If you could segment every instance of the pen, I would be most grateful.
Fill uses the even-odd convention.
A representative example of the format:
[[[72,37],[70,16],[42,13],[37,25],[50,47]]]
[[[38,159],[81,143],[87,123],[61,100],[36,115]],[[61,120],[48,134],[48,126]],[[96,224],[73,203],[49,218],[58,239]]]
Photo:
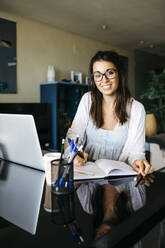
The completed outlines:
[[[81,145],[78,149],[78,151],[76,145],[70,155],[68,162],[68,163],[72,163],[75,157],[79,152],[80,154],[80,152],[83,147],[83,145]]]
[[[79,136],[77,135],[75,142],[74,144],[74,140],[69,138],[68,137],[68,142],[70,145],[70,151],[72,151],[75,145],[77,147],[78,146]]]
[[[80,150],[81,150],[83,146],[81,145],[78,149],[77,151],[76,146],[71,153],[71,155],[68,161],[68,163],[72,163],[74,159],[78,152],[80,152]],[[60,189],[66,176],[69,172],[70,166],[66,166],[65,168],[62,176],[59,180],[59,187]],[[71,187],[71,183],[70,181],[70,185]]]
[[[60,162],[60,166],[62,163],[62,161],[64,150],[64,145],[65,139],[62,139],[61,148]],[[59,174],[61,174],[61,166],[59,168]],[[58,187],[56,187],[56,191],[58,191]]]
[[[72,152],[74,148],[74,141],[75,140],[71,139],[70,144],[70,152]]]
[[[61,150],[60,163],[61,165],[63,156],[64,150],[64,145],[65,139],[62,139]]]
[[[72,235],[72,241],[75,242],[81,242],[79,243],[84,242],[84,240],[82,236],[80,228],[77,223],[78,222],[74,221],[68,225],[71,231]]]
[[[144,178],[142,174],[140,174],[140,176],[135,186],[136,188],[142,180]]]
[[[69,139],[68,137],[68,141],[70,145],[70,152],[67,157],[67,159],[69,159],[73,150],[76,148],[74,144],[74,140],[73,139]]]
[[[77,155],[83,159],[84,159],[84,158],[83,154],[79,151],[78,150]]]
[[[77,135],[75,143],[76,147],[78,145],[79,137],[78,135]]]

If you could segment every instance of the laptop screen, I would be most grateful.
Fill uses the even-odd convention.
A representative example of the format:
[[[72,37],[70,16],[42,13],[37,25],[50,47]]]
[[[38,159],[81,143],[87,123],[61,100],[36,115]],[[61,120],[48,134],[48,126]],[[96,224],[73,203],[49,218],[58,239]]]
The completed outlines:
[[[40,170],[44,171],[44,167],[42,153],[35,124],[34,119],[32,115],[12,114],[0,114],[0,158],[30,167]]]

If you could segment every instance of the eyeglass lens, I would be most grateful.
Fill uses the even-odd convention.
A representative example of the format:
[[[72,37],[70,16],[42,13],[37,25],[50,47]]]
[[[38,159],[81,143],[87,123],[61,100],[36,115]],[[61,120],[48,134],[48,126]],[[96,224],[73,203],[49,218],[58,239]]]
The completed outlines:
[[[102,80],[104,75],[105,77],[106,75],[106,78],[110,79],[114,78],[116,74],[116,70],[114,69],[108,69],[105,73],[97,72],[93,73],[94,79],[97,83],[98,82]]]

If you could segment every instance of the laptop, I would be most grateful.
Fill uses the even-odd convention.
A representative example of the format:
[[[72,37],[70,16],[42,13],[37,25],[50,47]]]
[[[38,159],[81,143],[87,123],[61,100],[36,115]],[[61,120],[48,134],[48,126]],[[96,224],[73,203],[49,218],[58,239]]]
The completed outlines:
[[[3,160],[0,160],[0,216],[30,233],[35,235],[43,191],[45,179],[45,173],[42,153],[34,120],[33,115],[11,114],[0,114],[0,158]]]
[[[45,179],[45,174],[43,171],[34,169],[14,163],[3,160],[0,160],[0,165],[1,169],[0,174],[0,216],[8,221],[13,224],[33,235],[36,233],[39,214],[44,185]]]
[[[36,128],[33,116],[32,115],[14,114],[0,114],[0,158],[9,161],[24,165],[36,169],[44,171],[43,157]]]

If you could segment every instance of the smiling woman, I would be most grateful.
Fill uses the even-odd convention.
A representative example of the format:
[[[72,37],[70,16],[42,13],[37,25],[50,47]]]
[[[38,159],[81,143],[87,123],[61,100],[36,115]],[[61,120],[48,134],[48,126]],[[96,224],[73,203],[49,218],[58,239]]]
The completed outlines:
[[[127,86],[125,72],[119,56],[115,51],[100,51],[95,54],[91,60],[89,68],[90,68],[91,80],[91,91],[85,94],[81,100],[77,112],[70,128],[67,133],[67,138],[71,139],[75,139],[78,134],[80,144],[84,144],[84,152],[82,152],[84,159],[76,155],[74,162],[74,166],[83,166],[87,160],[91,160],[106,159],[125,162],[131,165],[135,171],[144,176],[153,172],[153,168],[145,159],[145,111],[143,105],[139,102],[132,98],[129,90]],[[65,153],[67,154],[69,150],[66,143]]]
[[[124,70],[120,58],[116,52],[110,51],[105,52],[100,51],[92,58],[90,63],[91,83],[92,81],[91,88],[92,104],[90,113],[92,118],[94,122],[99,129],[103,124],[102,112],[106,112],[106,108],[109,108],[108,115],[110,119],[106,121],[110,122],[115,118],[117,123],[117,119],[120,120],[121,124],[125,122],[127,118],[126,106],[129,98],[130,98],[130,93],[127,87],[125,71]],[[94,76],[99,73],[103,74],[99,79]],[[113,126],[108,128],[109,129],[113,129]],[[105,124],[106,119],[103,123]],[[110,116],[111,111],[111,118]]]

